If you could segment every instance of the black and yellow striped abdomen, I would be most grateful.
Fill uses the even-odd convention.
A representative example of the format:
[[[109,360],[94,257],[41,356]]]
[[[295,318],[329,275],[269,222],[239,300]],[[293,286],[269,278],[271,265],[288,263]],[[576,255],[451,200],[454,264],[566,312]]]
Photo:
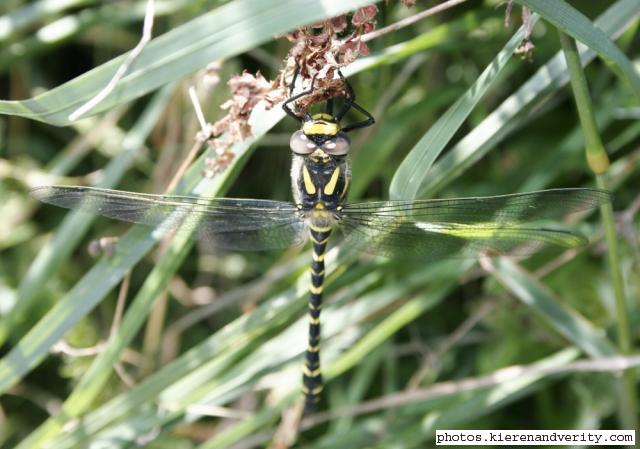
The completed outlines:
[[[292,168],[291,173],[293,194],[296,205],[308,228],[313,245],[308,308],[309,326],[308,343],[303,370],[303,389],[305,396],[305,413],[313,412],[320,399],[323,386],[320,360],[321,326],[320,318],[322,305],[325,271],[324,259],[328,241],[333,227],[339,218],[348,189],[351,173],[348,158],[344,155],[339,156],[328,154],[311,139],[304,141],[312,147],[307,155],[293,154]],[[319,126],[321,119],[313,123]]]
[[[305,413],[312,412],[319,401],[323,386],[320,363],[320,347],[321,331],[320,316],[322,305],[325,271],[324,259],[328,240],[331,233],[331,227],[322,227],[310,225],[310,234],[313,246],[308,308],[309,326],[308,343],[303,370],[303,390],[305,394]]]

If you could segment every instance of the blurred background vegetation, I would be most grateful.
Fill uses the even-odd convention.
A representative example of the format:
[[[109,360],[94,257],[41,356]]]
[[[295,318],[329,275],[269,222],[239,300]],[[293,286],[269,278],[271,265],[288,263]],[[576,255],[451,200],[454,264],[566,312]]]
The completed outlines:
[[[198,243],[177,240],[157,248],[149,230],[38,204],[28,196],[28,188],[53,183],[87,184],[145,193],[163,193],[194,142],[199,126],[187,89],[195,85],[206,120],[212,123],[226,114],[219,106],[231,96],[226,81],[243,70],[276,79],[292,43],[276,36],[368,4],[357,0],[192,0],[156,1],[153,40],[110,96],[85,119],[70,123],[67,116],[104,87],[121,61],[115,60],[139,41],[146,1],[42,0],[5,0],[0,7],[0,94],[0,105],[0,380],[0,448],[148,447],[168,448],[286,447],[296,438],[290,408],[299,401],[300,359],[305,348],[308,248],[262,253],[212,253]],[[620,346],[620,326],[601,218],[596,212],[576,225],[593,243],[576,251],[553,251],[525,260],[496,259],[490,268],[459,259],[430,265],[331,251],[323,321],[326,412],[318,421],[305,421],[296,442],[303,448],[430,447],[437,429],[612,429],[633,427],[637,421],[634,371],[622,382],[620,374],[579,369],[577,359],[601,360],[599,367],[611,368],[605,357],[628,355],[634,348]],[[525,0],[514,3],[509,25],[505,27],[505,5],[500,0],[469,0],[368,42],[372,55],[359,58],[347,71],[362,105],[376,116],[376,126],[354,133],[352,200],[388,198],[392,180],[422,198],[492,195],[558,187],[595,187],[595,177],[585,160],[583,130],[576,111],[557,28],[591,47],[580,47],[600,135],[612,160],[605,175],[614,193],[619,252],[614,263],[622,269],[631,344],[638,341],[640,164],[639,113],[640,4],[635,0],[601,2]],[[227,170],[207,179],[203,170],[209,149],[190,168],[175,188],[178,193],[286,200],[290,199],[288,139],[296,125],[277,109],[253,111],[254,137],[232,147],[235,158]],[[443,2],[379,2],[378,29]],[[534,10],[531,55],[511,56],[522,40],[521,4]],[[438,158],[410,185],[397,171],[406,157]],[[87,251],[88,242],[102,236],[122,236],[112,255],[94,258]],[[220,63],[214,75],[202,71],[211,61]]]

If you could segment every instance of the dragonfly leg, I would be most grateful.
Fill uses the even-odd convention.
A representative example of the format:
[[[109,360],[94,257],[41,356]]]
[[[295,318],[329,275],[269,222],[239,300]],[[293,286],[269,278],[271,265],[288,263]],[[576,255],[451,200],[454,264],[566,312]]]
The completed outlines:
[[[301,116],[297,115],[294,110],[295,106],[295,101],[309,94],[313,93],[316,79],[315,75],[312,79],[310,88],[295,95],[290,96],[282,105],[283,110],[291,117],[301,122],[307,121],[311,120],[311,116],[306,112]],[[297,78],[299,70],[297,65],[292,84],[290,87],[290,94],[293,94],[294,84]]]
[[[355,93],[350,83],[344,76],[340,70],[337,71],[345,87],[345,101],[341,109],[335,117],[338,122],[342,120],[347,113],[352,108],[358,111],[366,117],[366,119],[346,126],[342,128],[342,132],[348,132],[352,130],[367,127],[375,123],[375,120],[371,114],[355,102],[356,98]]]
[[[333,116],[334,102],[333,98],[330,98],[326,101],[325,112],[328,114],[332,116]]]

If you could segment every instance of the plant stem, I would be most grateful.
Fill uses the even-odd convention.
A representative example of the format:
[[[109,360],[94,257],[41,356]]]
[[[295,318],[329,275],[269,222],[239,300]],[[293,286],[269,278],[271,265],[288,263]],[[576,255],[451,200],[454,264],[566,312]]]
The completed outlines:
[[[559,31],[560,40],[567,63],[573,92],[580,120],[585,137],[585,147],[588,166],[595,175],[598,188],[608,189],[608,181],[606,173],[610,163],[597,128],[591,100],[585,75],[575,41],[569,36]],[[627,355],[632,352],[632,343],[624,285],[624,281],[619,263],[617,238],[612,205],[608,203],[600,207],[601,217],[604,225],[608,251],[608,259],[610,272],[614,290],[617,320],[618,345],[622,354]],[[618,411],[622,427],[635,430],[638,426],[637,411],[637,391],[635,379],[635,370],[629,369],[624,372],[619,391],[619,407]]]

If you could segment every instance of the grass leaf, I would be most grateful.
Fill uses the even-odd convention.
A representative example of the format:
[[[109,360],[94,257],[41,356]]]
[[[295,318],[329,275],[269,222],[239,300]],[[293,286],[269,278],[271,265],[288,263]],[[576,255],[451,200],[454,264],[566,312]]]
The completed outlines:
[[[292,29],[340,14],[366,4],[371,4],[373,0],[260,0],[237,0],[223,5],[152,40],[132,65],[111,94],[91,111],[93,115],[134,99],[154,90],[163,85],[183,78],[210,63],[240,54]],[[70,124],[69,115],[99,92],[107,84],[126,56],[122,55],[58,87],[30,99],[19,101],[0,101],[0,114],[15,115],[56,125]]]
[[[629,59],[609,38],[607,34],[593,24],[587,17],[563,0],[516,0],[521,4],[530,8],[558,28],[594,50],[605,62],[613,68],[616,73],[628,82],[638,101],[640,101],[640,75]],[[635,13],[631,13],[628,19],[632,19],[640,14],[640,6],[638,2],[631,1],[635,6]]]
[[[524,29],[520,28],[462,97],[451,106],[420,140],[405,158],[395,173],[389,190],[390,198],[395,199],[411,200],[415,198],[433,163],[487,91],[498,78],[501,72],[511,59],[513,53],[524,37]],[[533,16],[532,21],[537,20]]]
[[[612,343],[599,330],[583,317],[562,303],[538,281],[525,271],[507,258],[496,258],[493,263],[495,269],[493,273],[499,282],[519,299],[543,317],[561,334],[586,353],[593,357],[600,357],[617,355],[617,351]]]

